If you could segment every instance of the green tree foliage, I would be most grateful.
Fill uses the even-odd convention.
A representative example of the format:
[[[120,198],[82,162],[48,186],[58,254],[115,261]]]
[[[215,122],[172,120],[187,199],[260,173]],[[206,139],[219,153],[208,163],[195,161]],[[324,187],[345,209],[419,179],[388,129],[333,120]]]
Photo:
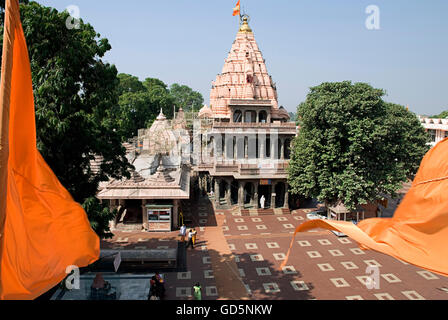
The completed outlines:
[[[203,97],[200,93],[193,90],[189,87],[184,85],[180,85],[176,83],[171,86],[169,91],[174,100],[174,103],[177,109],[183,108],[185,112],[191,111],[192,107],[196,113],[203,105],[204,101]]]
[[[86,24],[81,21],[79,29],[66,29],[66,21],[69,16],[67,12],[59,12],[54,9],[42,6],[35,2],[21,6],[21,18],[30,56],[36,109],[37,142],[38,148],[47,162],[61,182],[68,190],[76,201],[82,204],[87,211],[91,224],[100,236],[111,236],[106,222],[115,215],[93,198],[97,193],[99,182],[114,178],[129,177],[128,171],[131,166],[127,161],[120,137],[114,129],[115,123],[112,106],[118,104],[118,81],[116,67],[100,60],[111,47],[107,39],[101,38],[90,24]],[[104,159],[98,171],[92,171],[91,162],[97,155]]]
[[[138,78],[128,74],[118,74],[119,82],[118,90],[119,94],[119,99],[115,114],[116,129],[122,140],[125,141],[136,136],[139,129],[146,128],[153,122],[160,112],[161,108],[167,117],[172,117],[173,113],[173,99],[167,89],[167,85],[157,79],[148,78],[142,83]]]
[[[331,203],[341,200],[348,208],[353,209],[359,204],[365,204],[378,199],[384,194],[394,195],[406,180],[413,177],[417,170],[422,158],[428,149],[426,145],[428,138],[417,117],[402,106],[386,103],[382,99],[385,91],[373,88],[367,84],[346,82],[336,83],[324,83],[319,86],[312,88],[305,102],[298,107],[298,118],[301,129],[293,144],[293,150],[289,168],[289,182],[292,193],[314,198]]]
[[[444,119],[448,118],[448,111],[443,111],[443,112],[437,115],[431,116],[431,118],[438,119]]]

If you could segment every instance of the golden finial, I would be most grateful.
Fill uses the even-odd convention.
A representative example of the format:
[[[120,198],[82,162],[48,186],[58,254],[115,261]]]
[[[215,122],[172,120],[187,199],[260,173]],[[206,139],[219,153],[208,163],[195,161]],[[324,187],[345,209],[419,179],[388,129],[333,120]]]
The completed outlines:
[[[252,29],[250,27],[248,23],[249,21],[249,16],[247,15],[243,15],[241,19],[242,22],[241,23],[240,27],[239,32],[250,33],[252,33]]]

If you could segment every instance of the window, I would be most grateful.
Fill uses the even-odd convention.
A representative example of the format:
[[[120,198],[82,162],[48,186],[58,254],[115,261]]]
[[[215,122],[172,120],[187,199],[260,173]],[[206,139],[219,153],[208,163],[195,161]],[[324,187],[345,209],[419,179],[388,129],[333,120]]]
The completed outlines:
[[[445,131],[445,138],[448,138],[448,131]]]
[[[233,121],[236,123],[238,123],[242,122],[242,112],[240,110],[236,110],[234,113]]]
[[[148,221],[151,222],[169,222],[171,218],[171,210],[158,210],[156,211],[152,210],[148,210]]]

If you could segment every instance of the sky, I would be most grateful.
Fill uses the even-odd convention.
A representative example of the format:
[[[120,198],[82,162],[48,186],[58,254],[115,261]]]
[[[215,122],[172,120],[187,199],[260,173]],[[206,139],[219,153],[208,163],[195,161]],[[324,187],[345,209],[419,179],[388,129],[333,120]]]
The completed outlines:
[[[448,0],[283,0],[241,0],[242,7],[251,18],[250,25],[267,64],[268,71],[277,85],[279,101],[288,111],[295,112],[298,105],[305,100],[310,88],[325,82],[350,80],[354,82],[366,82],[387,92],[386,101],[409,106],[410,110],[418,114],[435,115],[448,108]],[[116,65],[119,72],[131,74],[143,79],[150,77],[158,78],[168,84],[178,83],[187,85],[201,93],[208,105],[211,83],[221,71],[225,60],[238,31],[238,18],[231,15],[237,0],[125,0],[36,0],[41,4],[53,7],[61,11],[71,5],[77,6],[84,22],[90,23],[101,36],[109,39],[113,49],[106,55],[105,60]],[[379,10],[379,30],[369,30],[366,26],[366,20],[372,15],[365,12],[368,5],[376,5]]]

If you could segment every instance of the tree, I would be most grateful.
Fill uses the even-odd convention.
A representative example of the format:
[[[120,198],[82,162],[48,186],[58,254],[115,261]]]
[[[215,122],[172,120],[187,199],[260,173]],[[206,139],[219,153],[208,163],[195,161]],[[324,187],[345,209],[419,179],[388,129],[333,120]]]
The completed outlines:
[[[444,119],[448,118],[448,110],[446,111],[444,111],[437,115],[431,116],[431,118],[438,119]]]
[[[117,87],[119,83],[115,66],[105,63],[101,60],[105,53],[111,49],[108,40],[100,37],[91,25],[80,21],[80,28],[70,30],[65,27],[65,22],[70,15],[66,12],[59,12],[55,9],[42,6],[35,2],[21,6],[21,18],[30,56],[36,111],[37,146],[43,156],[56,175],[77,202],[81,203],[85,208],[94,230],[101,236],[111,236],[105,220],[110,221],[115,213],[110,211],[95,198],[100,181],[107,181],[110,177],[120,179],[124,176],[129,177],[130,165],[125,156],[126,151],[121,142],[120,137],[114,130],[113,110],[111,106],[117,105],[118,101]],[[92,170],[91,161],[98,157],[103,159],[98,170]]]
[[[159,114],[161,109],[168,118],[173,117],[173,99],[167,89],[167,85],[158,79],[148,78],[142,83],[138,78],[128,74],[118,74],[119,82],[118,88],[119,98],[118,104],[115,108],[114,116],[117,131],[122,140],[125,141],[136,136],[139,129],[148,128]]]
[[[194,91],[189,87],[185,85],[180,85],[176,83],[171,86],[169,91],[174,100],[174,103],[177,109],[183,108],[184,112],[191,111],[192,107],[196,112],[203,106],[204,100],[202,95],[198,92]]]
[[[428,149],[426,145],[428,137],[415,114],[408,111],[402,106],[386,103],[381,99],[385,94],[383,90],[372,88],[369,84],[345,82],[336,83],[325,83],[311,89],[305,102],[298,107],[298,118],[301,129],[293,144],[293,150],[289,168],[289,182],[292,193],[314,198],[331,204],[341,200],[350,210],[361,204],[365,204],[379,199],[385,194],[393,194],[402,187],[402,183],[415,175],[422,158]]]

